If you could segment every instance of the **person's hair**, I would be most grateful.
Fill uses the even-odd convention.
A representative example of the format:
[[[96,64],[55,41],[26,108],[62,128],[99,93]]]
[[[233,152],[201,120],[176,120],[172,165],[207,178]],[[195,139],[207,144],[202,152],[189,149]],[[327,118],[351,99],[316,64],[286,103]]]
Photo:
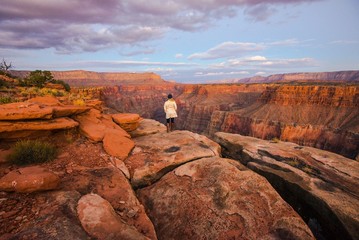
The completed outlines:
[[[172,98],[172,94],[169,94],[168,97],[168,99],[171,99]]]

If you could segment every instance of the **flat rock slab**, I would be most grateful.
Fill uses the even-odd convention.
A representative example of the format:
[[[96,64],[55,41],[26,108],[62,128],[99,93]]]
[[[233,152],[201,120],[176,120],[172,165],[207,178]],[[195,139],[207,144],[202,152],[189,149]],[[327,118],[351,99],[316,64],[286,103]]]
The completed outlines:
[[[142,119],[139,123],[139,125],[137,129],[128,133],[130,134],[132,138],[148,135],[158,133],[163,133],[167,131],[166,126],[163,124],[155,120],[149,119]]]
[[[123,239],[134,240],[149,239],[142,234],[138,232],[135,228],[124,223],[121,219],[116,213],[110,203],[97,194],[87,194],[80,199],[78,203],[77,210],[78,215],[81,223],[83,227],[89,235],[98,239]]]
[[[157,233],[160,239],[314,239],[310,230],[299,216],[279,195],[264,178],[235,161],[218,157],[211,157],[198,160],[182,165],[164,176],[154,184],[137,191],[140,200],[145,206],[149,215],[153,222]]]
[[[14,170],[1,178],[0,181],[0,191],[14,191],[18,192],[29,193],[39,191],[53,190],[57,188],[60,182],[60,178],[54,173],[44,168],[36,166],[31,167],[27,167]]]
[[[224,149],[223,153],[225,156],[237,159],[250,168],[264,176],[283,194],[289,195],[289,199],[294,197],[310,206],[313,212],[321,220],[321,225],[333,230],[333,234],[337,237],[359,239],[359,162],[333,153],[309,147],[304,147],[293,143],[277,141],[268,141],[255,138],[242,136],[238,134],[232,134],[219,132],[215,134],[215,139]]]
[[[138,114],[128,113],[121,113],[117,114],[113,114],[112,117],[114,121],[115,122],[121,126],[121,128],[128,132],[130,132],[136,130],[139,125],[140,119],[141,119],[139,115]]]
[[[198,159],[215,156],[220,156],[220,148],[218,144],[204,136],[187,131],[176,131],[169,133],[159,133],[146,136],[140,137],[134,139],[136,146],[128,158],[124,161],[130,172],[131,176],[131,183],[134,188],[146,186],[151,184],[176,167],[184,163]]]
[[[53,110],[51,107],[40,107],[39,105],[31,103],[25,102],[21,102],[17,103],[13,103],[0,105],[0,121],[19,120],[41,119],[50,119],[52,118]]]
[[[60,118],[45,120],[20,121],[0,121],[0,139],[2,138],[6,139],[26,137],[30,136],[34,134],[43,132],[48,131],[59,130],[64,129],[68,129],[76,127],[80,124],[79,123],[70,118],[64,117],[66,118]]]

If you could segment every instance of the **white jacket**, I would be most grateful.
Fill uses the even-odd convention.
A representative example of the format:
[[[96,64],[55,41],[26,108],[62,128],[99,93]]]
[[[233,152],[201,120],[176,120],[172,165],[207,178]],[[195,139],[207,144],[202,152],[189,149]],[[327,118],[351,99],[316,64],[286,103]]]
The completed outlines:
[[[177,112],[176,114],[177,107],[176,103],[174,99],[171,99],[167,100],[164,104],[164,110],[166,114],[166,119],[173,118],[177,117]]]

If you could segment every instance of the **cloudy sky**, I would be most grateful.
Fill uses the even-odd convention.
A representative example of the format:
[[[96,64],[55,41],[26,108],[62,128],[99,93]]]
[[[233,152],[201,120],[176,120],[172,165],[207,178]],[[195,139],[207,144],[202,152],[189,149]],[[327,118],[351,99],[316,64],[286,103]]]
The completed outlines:
[[[79,69],[104,72],[156,72],[165,79],[181,82],[201,82],[209,80],[235,79],[258,75],[266,76],[272,74],[294,72],[313,72],[347,70],[359,70],[359,0],[354,0],[1,0],[0,15],[0,57],[13,64],[15,70],[74,70]]]

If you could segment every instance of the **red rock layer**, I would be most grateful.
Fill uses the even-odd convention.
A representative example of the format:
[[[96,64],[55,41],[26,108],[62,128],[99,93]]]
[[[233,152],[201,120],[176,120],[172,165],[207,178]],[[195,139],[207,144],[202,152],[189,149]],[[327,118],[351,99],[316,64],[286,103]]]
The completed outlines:
[[[275,138],[336,152],[351,158],[357,157],[359,146],[359,87],[355,85],[335,85],[330,83],[317,85],[295,83],[297,84],[247,84],[235,85],[231,84],[215,85],[180,85],[170,84],[151,86],[124,86],[105,88],[102,95],[107,105],[123,112],[135,112],[146,118],[152,118],[164,123],[165,119],[163,111],[163,104],[169,92],[173,94],[178,106],[178,117],[176,121],[176,128],[189,130],[194,132],[211,135],[218,131],[237,133],[267,139]]]

